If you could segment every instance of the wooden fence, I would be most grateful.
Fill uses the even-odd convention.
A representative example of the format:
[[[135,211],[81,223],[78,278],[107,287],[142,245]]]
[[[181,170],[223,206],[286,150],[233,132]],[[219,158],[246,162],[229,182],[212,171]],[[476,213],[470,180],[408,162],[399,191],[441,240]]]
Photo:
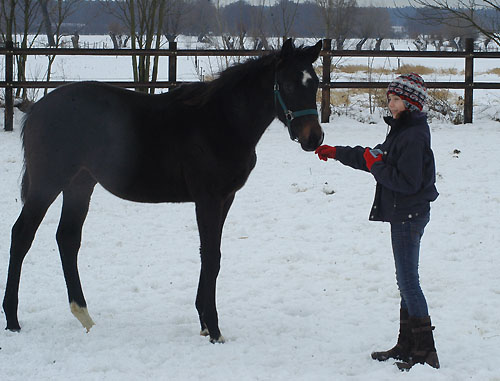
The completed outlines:
[[[13,88],[54,88],[72,81],[14,81],[14,57],[18,55],[36,56],[40,55],[107,56],[168,56],[168,81],[160,81],[143,83],[131,82],[106,82],[120,87],[137,88],[172,88],[187,82],[177,81],[177,57],[190,56],[258,56],[268,53],[263,50],[187,50],[177,49],[177,43],[170,43],[168,49],[153,50],[111,49],[78,49],[56,48],[41,48],[23,49],[14,47],[12,42],[7,42],[4,47],[0,48],[0,54],[5,56],[5,80],[0,82],[0,88],[5,89],[5,108],[4,129],[11,132],[13,128]],[[388,51],[354,50],[331,50],[331,39],[324,39],[321,54],[323,65],[323,72],[320,86],[322,94],[320,119],[322,123],[328,122],[331,110],[330,105],[330,89],[337,88],[384,88],[388,87],[388,82],[331,82],[330,77],[332,57],[393,57],[400,58],[404,57],[427,58],[460,58],[465,59],[465,73],[463,82],[426,82],[427,88],[458,89],[464,89],[464,123],[471,123],[473,118],[473,89],[500,89],[500,83],[474,82],[474,59],[483,58],[500,59],[500,52],[474,52],[473,39],[467,39],[465,52],[428,52],[392,50]]]

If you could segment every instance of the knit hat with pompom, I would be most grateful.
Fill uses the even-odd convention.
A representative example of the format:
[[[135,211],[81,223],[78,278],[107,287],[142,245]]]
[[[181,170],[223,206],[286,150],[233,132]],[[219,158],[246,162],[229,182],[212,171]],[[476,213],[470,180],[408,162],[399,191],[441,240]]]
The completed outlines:
[[[415,73],[410,73],[399,76],[390,83],[387,90],[387,96],[390,94],[394,94],[400,97],[403,101],[407,109],[411,111],[422,111],[424,105],[427,97],[427,89],[421,76]]]

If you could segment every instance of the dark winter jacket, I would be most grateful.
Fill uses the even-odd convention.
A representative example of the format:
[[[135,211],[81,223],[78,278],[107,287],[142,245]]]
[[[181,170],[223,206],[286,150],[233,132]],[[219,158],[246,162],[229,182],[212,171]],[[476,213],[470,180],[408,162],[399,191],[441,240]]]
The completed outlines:
[[[406,111],[397,119],[390,117],[383,118],[392,127],[384,142],[374,147],[383,151],[383,160],[373,164],[371,171],[377,182],[374,202],[369,216],[370,220],[394,222],[405,221],[426,213],[430,210],[430,203],[439,196],[435,186],[435,162],[430,143],[430,131],[425,114],[418,112],[410,112]],[[360,146],[352,147],[336,146],[336,159],[342,163],[353,168],[368,171],[363,155],[366,148]]]

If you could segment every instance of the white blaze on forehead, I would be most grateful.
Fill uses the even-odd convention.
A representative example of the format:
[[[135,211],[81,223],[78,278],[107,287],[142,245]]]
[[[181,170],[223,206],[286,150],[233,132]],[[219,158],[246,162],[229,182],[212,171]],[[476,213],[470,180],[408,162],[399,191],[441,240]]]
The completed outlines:
[[[310,73],[306,70],[305,69],[302,73],[303,75],[302,80],[302,84],[305,86],[307,86],[307,81],[311,79],[312,79],[312,77]]]

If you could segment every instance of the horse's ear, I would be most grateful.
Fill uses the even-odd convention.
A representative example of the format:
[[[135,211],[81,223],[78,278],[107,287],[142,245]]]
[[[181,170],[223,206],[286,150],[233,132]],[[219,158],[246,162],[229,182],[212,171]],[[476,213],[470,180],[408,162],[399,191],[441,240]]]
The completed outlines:
[[[307,47],[305,50],[305,52],[311,62],[315,62],[319,56],[320,53],[322,48],[322,40],[320,40],[313,46]]]
[[[284,42],[281,50],[280,57],[281,59],[285,59],[289,57],[293,54],[294,46],[292,38],[289,38]]]

